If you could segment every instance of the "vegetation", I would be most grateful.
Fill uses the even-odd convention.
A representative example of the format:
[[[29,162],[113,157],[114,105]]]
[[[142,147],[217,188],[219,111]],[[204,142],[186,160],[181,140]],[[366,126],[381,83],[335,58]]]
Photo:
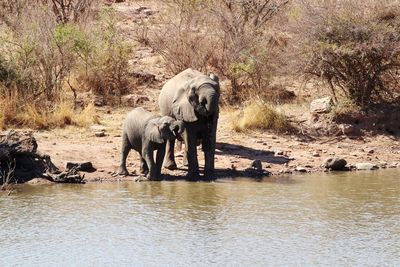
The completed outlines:
[[[272,105],[259,100],[258,101],[248,102],[243,108],[243,110],[234,112],[231,116],[231,121],[232,129],[238,132],[257,129],[266,130],[271,130],[277,132],[287,132],[292,130],[292,127],[285,115],[277,111],[275,107]]]
[[[26,126],[40,129],[71,124],[78,125],[88,125],[87,118],[92,116],[94,109],[91,105],[80,109],[77,104],[77,94],[79,90],[90,90],[94,94],[99,94],[113,103],[115,98],[119,102],[121,96],[127,89],[130,79],[128,72],[128,55],[130,51],[130,46],[123,42],[121,34],[117,31],[115,24],[115,12],[111,9],[102,9],[98,20],[89,19],[91,1],[58,1],[44,1],[30,4],[26,1],[4,1],[2,5],[8,5],[9,14],[2,14],[0,23],[5,27],[0,27],[0,103],[0,127],[15,126]]]
[[[398,76],[400,68],[400,8],[383,3],[374,1],[344,1],[340,3],[327,1],[322,4],[312,6],[312,2],[302,6],[304,17],[299,20],[298,38],[303,54],[301,67],[310,78],[315,77],[326,82],[330,89],[332,95],[337,102],[339,97],[343,98],[364,109],[374,103],[393,100],[399,92]]]
[[[288,5],[289,0],[245,1],[202,1],[168,0],[169,9],[162,15],[156,31],[152,32],[149,36],[149,44],[165,59],[167,68],[171,73],[176,74],[189,67],[195,68],[204,71],[212,70],[231,82],[227,93],[230,103],[237,102],[243,98],[248,99],[248,95],[258,94],[267,89],[272,79],[272,74],[279,57],[279,52],[286,41],[272,27],[271,21]]]
[[[280,104],[290,101],[294,95],[286,90],[281,81],[290,77],[296,80],[302,75],[309,81],[324,81],[323,90],[332,95],[340,112],[346,112],[344,102],[358,110],[365,111],[374,105],[391,102],[398,103],[400,92],[398,81],[400,68],[400,12],[398,1],[347,0],[342,1],[292,0],[235,1],[231,0],[168,0],[159,2],[162,7],[155,16],[142,16],[130,30],[136,42],[152,48],[163,60],[163,66],[170,76],[189,67],[218,74],[223,82],[223,103],[244,109],[241,116],[233,125],[236,130],[260,128],[284,131],[289,127],[284,116],[276,112],[272,104]],[[100,97],[109,105],[119,105],[122,96],[133,89],[130,60],[133,56],[134,43],[119,31],[116,10],[91,0],[70,0],[14,1],[0,0],[0,129],[12,126],[43,129],[68,125],[86,126],[96,119],[94,107],[78,100],[80,93],[85,91]]]

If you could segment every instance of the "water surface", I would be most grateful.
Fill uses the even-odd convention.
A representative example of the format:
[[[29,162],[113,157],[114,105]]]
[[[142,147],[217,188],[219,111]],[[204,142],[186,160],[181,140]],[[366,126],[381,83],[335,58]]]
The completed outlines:
[[[299,176],[279,182],[256,182],[247,179],[225,180],[212,183],[165,182],[143,183],[110,183],[79,185],[21,186],[10,196],[0,195],[0,266],[255,266],[400,266],[400,170],[387,170],[385,171],[347,173],[332,175],[321,174]]]

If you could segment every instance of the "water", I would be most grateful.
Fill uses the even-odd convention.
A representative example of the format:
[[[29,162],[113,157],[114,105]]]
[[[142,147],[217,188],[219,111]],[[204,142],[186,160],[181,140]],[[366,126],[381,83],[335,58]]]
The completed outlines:
[[[335,175],[306,175],[279,182],[256,182],[249,180],[228,180],[212,183],[163,182],[145,183],[113,183],[80,185],[20,186],[12,196],[0,196],[0,266],[289,266],[400,266],[400,170],[387,170],[372,172],[346,173]]]

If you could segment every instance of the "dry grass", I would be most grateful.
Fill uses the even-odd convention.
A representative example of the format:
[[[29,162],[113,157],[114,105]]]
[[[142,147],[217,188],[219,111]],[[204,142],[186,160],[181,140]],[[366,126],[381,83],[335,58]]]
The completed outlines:
[[[94,106],[90,104],[80,111],[74,110],[73,104],[64,100],[60,100],[60,102],[56,104],[54,108],[51,108],[44,105],[31,103],[24,106],[19,106],[18,104],[16,95],[12,95],[0,100],[0,129],[5,129],[9,127],[25,127],[35,129],[48,129],[70,125],[81,127],[87,127],[94,123],[99,123],[99,119],[96,113]]]
[[[232,128],[235,131],[240,132],[248,130],[270,130],[278,132],[284,132],[292,130],[292,127],[287,118],[283,113],[277,111],[275,107],[269,104],[265,103],[261,101],[250,102],[246,104],[242,110],[238,112],[233,112],[230,119]]]

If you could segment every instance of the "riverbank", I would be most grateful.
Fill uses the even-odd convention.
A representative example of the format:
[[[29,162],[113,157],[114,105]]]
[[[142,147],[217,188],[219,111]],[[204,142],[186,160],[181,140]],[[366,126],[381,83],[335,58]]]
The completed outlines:
[[[254,161],[259,160],[264,170],[272,175],[325,172],[326,170],[322,165],[327,158],[334,157],[344,158],[350,166],[360,163],[370,163],[380,168],[391,168],[400,167],[400,147],[398,139],[391,136],[383,135],[365,136],[354,139],[345,136],[304,138],[292,135],[281,135],[268,132],[254,131],[243,133],[239,133],[232,130],[230,124],[230,113],[226,111],[221,111],[217,137],[217,146],[215,163],[216,169],[216,178],[229,176],[233,177],[246,176]],[[129,108],[121,108],[105,111],[101,116],[102,125],[95,125],[87,129],[74,127],[70,127],[48,131],[40,131],[34,132],[41,152],[50,155],[56,166],[64,168],[67,162],[79,162],[90,161],[98,171],[84,174],[86,182],[107,181],[136,180],[139,170],[139,159],[137,151],[131,151],[128,158],[128,169],[133,175],[125,177],[116,174],[119,163],[121,140],[121,129],[123,119]],[[163,173],[177,179],[183,178],[186,173],[186,168],[182,163],[183,156],[181,152],[177,152],[177,162],[179,169],[175,171],[163,170]],[[198,151],[200,168],[203,164],[203,157],[201,151]],[[103,132],[104,136],[98,137],[98,132]]]

